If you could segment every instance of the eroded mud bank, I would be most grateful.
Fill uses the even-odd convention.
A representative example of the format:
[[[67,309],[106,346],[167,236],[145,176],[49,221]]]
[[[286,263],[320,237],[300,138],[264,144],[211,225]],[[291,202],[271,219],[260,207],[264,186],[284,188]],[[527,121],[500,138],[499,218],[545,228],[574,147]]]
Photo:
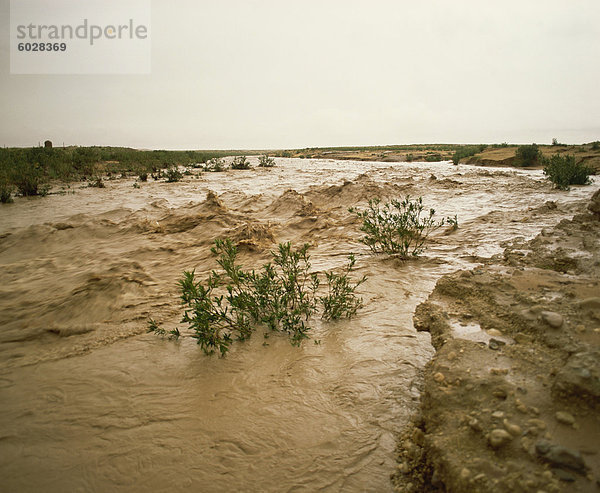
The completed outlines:
[[[413,426],[404,431],[399,455],[400,463],[396,477],[397,491],[500,492],[595,492],[600,484],[600,278],[600,195],[597,191],[590,204],[583,203],[572,220],[563,220],[555,228],[545,229],[533,241],[511,241],[503,254],[474,269],[464,270],[442,277],[428,300],[417,307],[414,326],[431,333],[436,355],[427,366],[420,413]]]

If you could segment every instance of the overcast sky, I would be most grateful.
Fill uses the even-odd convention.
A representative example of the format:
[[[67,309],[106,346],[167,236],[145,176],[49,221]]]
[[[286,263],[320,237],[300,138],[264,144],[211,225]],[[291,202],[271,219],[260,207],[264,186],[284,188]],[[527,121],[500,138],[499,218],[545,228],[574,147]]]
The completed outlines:
[[[549,144],[554,136],[562,142],[577,143],[600,140],[600,0],[504,0],[500,1],[462,0],[152,0],[152,73],[148,75],[9,75],[9,0],[0,0],[0,24],[3,35],[0,42],[0,146],[32,146],[48,138],[60,145],[119,145],[143,148],[193,149],[200,148],[278,148],[444,142],[453,143],[536,142]]]

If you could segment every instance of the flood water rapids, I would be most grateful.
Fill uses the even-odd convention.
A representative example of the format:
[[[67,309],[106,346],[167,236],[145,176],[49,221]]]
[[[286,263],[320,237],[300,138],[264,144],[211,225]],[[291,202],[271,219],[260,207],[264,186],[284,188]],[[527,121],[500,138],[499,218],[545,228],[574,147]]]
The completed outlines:
[[[389,475],[395,470],[396,435],[417,409],[422,369],[433,353],[428,334],[416,333],[411,320],[415,307],[426,299],[441,275],[462,268],[475,268],[480,260],[502,252],[502,244],[518,237],[529,238],[573,215],[575,203],[589,197],[597,186],[575,188],[568,192],[553,190],[540,171],[454,166],[449,163],[394,163],[281,159],[275,168],[186,176],[183,182],[150,181],[133,188],[134,178],[107,180],[104,190],[73,183],[44,198],[20,198],[0,209],[0,490],[8,492],[291,491],[392,491]],[[318,272],[343,266],[350,252],[357,254],[357,275],[369,278],[358,290],[365,303],[356,318],[334,322],[312,321],[311,339],[294,348],[283,334],[265,336],[260,328],[249,341],[234,344],[225,358],[205,356],[182,323],[177,282],[184,270],[194,269],[203,280],[216,265],[209,246],[220,236],[242,241],[240,261],[245,267],[259,269],[278,242],[310,243],[312,268]],[[421,259],[405,262],[372,253],[361,243],[360,223],[347,209],[354,205],[364,208],[368,198],[398,198],[422,195],[425,206],[435,208],[437,217],[458,216],[458,230],[437,229]],[[175,342],[146,333],[148,316],[158,320],[166,328],[180,327],[184,337]]]

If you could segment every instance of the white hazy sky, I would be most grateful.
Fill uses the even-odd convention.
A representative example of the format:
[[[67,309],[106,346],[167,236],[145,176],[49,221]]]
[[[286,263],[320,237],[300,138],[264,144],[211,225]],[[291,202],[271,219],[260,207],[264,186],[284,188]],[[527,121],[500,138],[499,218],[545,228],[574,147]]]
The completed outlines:
[[[549,143],[553,137],[570,144],[600,140],[600,1],[596,0],[212,0],[152,0],[152,73],[148,75],[9,75],[9,0],[0,0],[0,111],[0,145],[17,146],[35,145],[48,138],[61,145],[120,145],[144,148],[192,149],[201,148],[277,148],[443,142],[456,143],[530,142]]]

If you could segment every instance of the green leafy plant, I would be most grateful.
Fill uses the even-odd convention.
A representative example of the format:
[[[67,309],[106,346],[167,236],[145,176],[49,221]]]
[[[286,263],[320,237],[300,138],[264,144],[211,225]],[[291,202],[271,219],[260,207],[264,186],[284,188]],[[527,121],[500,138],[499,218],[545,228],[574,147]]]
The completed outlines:
[[[445,218],[445,223],[449,225],[452,231],[454,231],[458,229],[458,219],[456,214],[454,217],[449,216]]]
[[[523,145],[519,146],[516,152],[515,160],[515,164],[518,166],[527,167],[536,165],[541,159],[541,153],[538,148],[537,144],[534,143],[530,145]]]
[[[218,158],[213,158],[204,164],[204,171],[211,172],[220,172],[225,171],[226,167],[224,162],[222,159]]]
[[[0,182],[0,203],[11,203],[13,202],[12,193],[12,186],[4,182]]]
[[[171,166],[166,170],[166,174],[167,182],[177,182],[183,178],[183,175],[179,170],[177,166]]]
[[[246,157],[247,156],[238,156],[233,159],[233,160],[231,164],[231,169],[236,170],[247,170],[251,168],[250,164]]]
[[[322,318],[328,320],[336,320],[344,317],[349,318],[355,315],[357,311],[362,305],[362,299],[358,298],[355,293],[356,288],[366,281],[366,275],[353,284],[348,275],[353,271],[356,262],[355,255],[349,255],[349,263],[342,273],[326,272],[328,291],[325,296],[319,297],[323,307]]]
[[[181,335],[179,329],[175,328],[169,331],[159,326],[157,322],[154,319],[150,318],[148,322],[148,333],[154,333],[162,337],[168,336],[168,340],[178,340]]]
[[[452,161],[454,165],[458,165],[461,159],[464,158],[474,156],[474,155],[484,151],[488,146],[485,144],[481,144],[479,145],[475,145],[463,146],[455,151],[452,157]]]
[[[258,325],[263,325],[272,330],[286,333],[295,346],[307,338],[310,327],[308,322],[318,307],[316,293],[320,283],[317,273],[309,272],[311,268],[308,243],[295,250],[289,242],[279,244],[277,251],[271,252],[272,262],[265,264],[260,271],[244,270],[236,263],[237,248],[230,239],[216,241],[212,251],[222,272],[212,271],[205,283],[196,281],[195,272],[185,271],[183,278],[179,281],[182,302],[186,309],[181,322],[187,323],[194,332],[193,336],[206,354],[218,352],[224,356],[235,339],[242,340],[249,338]],[[356,262],[352,256],[350,265],[343,274],[326,273],[329,285],[329,293],[321,299],[325,307],[324,318],[330,319],[354,315],[361,304],[353,292],[365,279],[353,284],[348,277]]]
[[[263,167],[270,168],[275,166],[275,160],[267,155],[263,155],[259,157],[259,162],[258,167]]]
[[[422,197],[412,200],[407,196],[402,200],[394,200],[381,206],[381,200],[372,198],[368,203],[368,209],[361,211],[355,208],[349,208],[350,212],[355,213],[363,222],[361,230],[367,234],[360,241],[366,245],[375,253],[397,254],[402,258],[416,257],[422,253],[425,248],[424,244],[430,233],[444,224],[444,219],[437,223],[434,218],[435,210],[431,209],[424,213]]]
[[[577,163],[573,155],[567,155],[563,156],[555,153],[554,155],[543,160],[544,166],[543,172],[552,183],[558,188],[564,190],[568,190],[571,185],[585,185],[590,183],[589,176],[595,173],[593,169],[581,163]]]

